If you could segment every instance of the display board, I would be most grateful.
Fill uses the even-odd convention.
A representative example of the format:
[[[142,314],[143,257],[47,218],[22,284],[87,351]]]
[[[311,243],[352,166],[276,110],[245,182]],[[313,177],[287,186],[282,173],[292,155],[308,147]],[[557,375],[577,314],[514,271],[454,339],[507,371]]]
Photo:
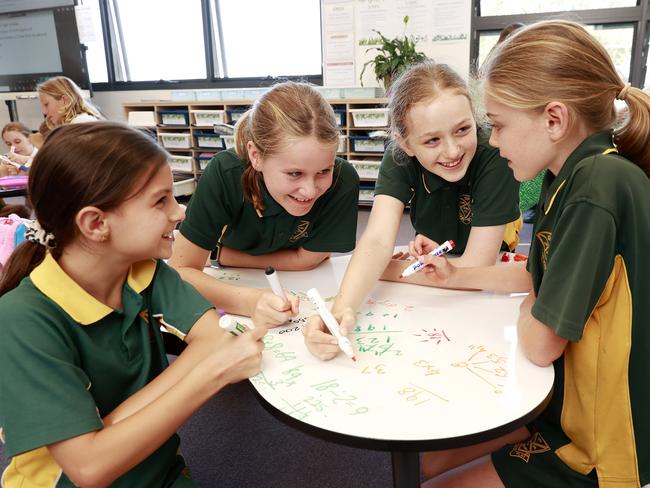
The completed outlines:
[[[315,286],[326,301],[332,303],[349,257],[332,258],[314,270],[307,272],[279,272],[283,287],[301,298],[300,314],[287,325],[269,330],[266,336],[262,372],[251,380],[258,392],[277,409],[296,419],[330,431],[363,438],[411,441],[456,438],[490,430],[515,421],[538,407],[548,395],[553,383],[553,367],[539,368],[528,361],[517,346],[516,323],[521,297],[478,292],[443,290],[402,283],[379,282],[358,312],[357,325],[350,335],[357,359],[356,363],[341,353],[334,360],[323,362],[307,352],[301,330],[315,309],[307,300],[304,291]],[[266,287],[263,270],[209,269],[208,273],[223,281],[238,285]]]
[[[35,90],[37,84],[53,76],[63,75],[72,79],[81,87],[85,89],[89,88],[88,80],[77,30],[74,6],[74,2],[67,0],[41,2],[40,9],[38,2],[21,2],[0,0],[0,92],[30,92]]]

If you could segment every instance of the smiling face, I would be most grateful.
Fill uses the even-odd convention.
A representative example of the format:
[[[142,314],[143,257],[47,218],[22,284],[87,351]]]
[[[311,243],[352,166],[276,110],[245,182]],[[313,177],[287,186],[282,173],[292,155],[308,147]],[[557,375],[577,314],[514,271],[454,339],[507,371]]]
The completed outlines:
[[[64,96],[58,99],[46,93],[38,93],[42,114],[49,120],[51,124],[56,125],[60,124],[62,120],[62,112],[66,103],[66,97]]]
[[[249,155],[255,170],[262,173],[265,185],[271,197],[291,215],[296,216],[306,215],[312,208],[317,199],[325,193],[331,186],[337,143],[324,143],[311,136],[297,139],[287,144],[279,151],[271,156],[261,157],[252,143],[249,143]]]
[[[486,96],[485,104],[488,116],[493,126],[489,143],[494,147],[498,148],[501,156],[508,161],[508,165],[514,173],[514,177],[519,181],[526,181],[535,177],[542,170],[550,166],[555,156],[552,145],[547,135],[545,120],[543,114],[536,114],[532,112],[511,108]]]
[[[133,262],[152,258],[167,259],[172,255],[173,231],[178,223],[184,219],[185,211],[176,201],[172,193],[173,176],[169,166],[165,165],[159,169],[149,181],[140,183],[145,186],[134,196],[126,200],[115,210],[106,212],[106,217],[110,232],[109,244],[112,248],[112,252],[124,257],[126,261]]]
[[[20,155],[27,156],[31,155],[33,150],[33,146],[25,135],[18,131],[8,130],[3,133],[2,137],[4,142],[9,148],[13,147],[13,153]]]
[[[454,182],[463,178],[476,152],[477,140],[475,119],[469,101],[466,97],[451,90],[445,90],[433,99],[416,104],[410,109],[406,121],[409,132],[406,138],[397,137],[397,142],[410,157],[415,156],[424,168],[447,181]]]

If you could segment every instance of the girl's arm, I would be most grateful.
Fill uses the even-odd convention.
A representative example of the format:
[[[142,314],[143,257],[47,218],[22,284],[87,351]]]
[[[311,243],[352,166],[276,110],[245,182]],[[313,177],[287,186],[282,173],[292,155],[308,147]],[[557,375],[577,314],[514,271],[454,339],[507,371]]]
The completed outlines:
[[[288,298],[284,300],[265,290],[231,285],[218,280],[202,271],[210,252],[201,248],[190,241],[181,234],[177,232],[173,254],[168,263],[178,271],[182,278],[194,286],[204,297],[218,308],[223,309],[231,313],[253,317],[256,325],[271,326],[282,324],[297,313],[297,301]]]
[[[532,306],[534,305],[536,298],[535,294],[531,291],[520,306],[520,313],[517,324],[518,342],[525,355],[530,361],[539,366],[547,366],[562,355],[569,341],[554,333],[552,329],[545,324],[536,319],[531,313]]]
[[[489,266],[495,264],[502,242],[505,225],[484,227],[473,227],[470,232],[465,251],[461,257],[453,259],[453,267],[466,267]],[[392,260],[388,265],[382,275],[381,279],[388,281],[404,282],[428,286],[463,288],[469,288],[466,286],[459,286],[445,285],[420,273],[416,273],[406,278],[400,278],[401,272],[412,263],[404,260]],[[439,244],[419,234],[415,241],[411,242],[410,247],[411,253],[415,256],[425,254]]]
[[[289,271],[295,271],[310,270],[316,267],[331,255],[327,252],[315,252],[309,251],[303,248],[293,249],[283,249],[268,254],[255,256],[246,253],[232,248],[222,247],[219,260],[221,264],[228,266],[265,269],[268,266],[273,266],[276,270]]]
[[[331,311],[340,324],[342,333],[347,334],[354,326],[356,318],[355,312],[372,287],[379,279],[387,264],[391,259],[405,204],[395,198],[387,195],[378,195],[374,201],[367,226],[353,253]],[[317,316],[313,316],[303,331],[306,345],[310,352],[321,359],[325,360],[333,358],[339,351],[336,339],[326,332],[322,320]]]
[[[259,372],[263,347],[262,338],[267,329],[259,327],[236,337],[226,334],[211,344],[211,348],[204,350],[204,357],[199,360],[201,352],[196,353],[197,364],[191,368],[188,361],[157,383],[144,394],[133,400],[129,399],[112,413],[114,423],[107,425],[100,430],[62,441],[48,446],[50,452],[66,474],[77,486],[106,486],[145,459],[174,434],[181,425],[213,395],[224,386],[251,377]],[[200,321],[209,319],[207,313]]]

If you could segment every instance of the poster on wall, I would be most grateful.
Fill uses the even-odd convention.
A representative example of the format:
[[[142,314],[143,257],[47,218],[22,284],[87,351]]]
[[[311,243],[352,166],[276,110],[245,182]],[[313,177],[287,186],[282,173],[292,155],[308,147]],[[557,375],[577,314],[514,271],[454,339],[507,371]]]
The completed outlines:
[[[413,36],[417,44],[417,49],[436,61],[448,64],[466,78],[469,72],[469,48],[471,5],[470,0],[325,0],[323,10],[324,79],[327,86],[357,86],[361,84],[360,76],[364,63],[374,58],[379,52],[374,48],[379,46],[380,38],[377,31],[389,38],[407,36]],[[363,75],[363,86],[380,86],[370,66]],[[408,24],[404,24],[405,15],[409,18]]]
[[[354,20],[354,0],[325,0],[323,4],[323,41],[324,85],[334,87],[347,87],[355,85],[355,43]]]

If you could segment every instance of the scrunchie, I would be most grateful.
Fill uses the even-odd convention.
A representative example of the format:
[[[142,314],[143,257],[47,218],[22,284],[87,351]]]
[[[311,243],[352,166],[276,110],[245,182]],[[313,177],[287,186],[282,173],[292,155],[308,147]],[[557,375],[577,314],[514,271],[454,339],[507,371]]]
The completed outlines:
[[[25,232],[25,239],[29,241],[37,244],[42,245],[50,249],[56,247],[55,237],[52,233],[45,231],[37,220],[34,220],[27,224],[26,225],[27,229]]]

